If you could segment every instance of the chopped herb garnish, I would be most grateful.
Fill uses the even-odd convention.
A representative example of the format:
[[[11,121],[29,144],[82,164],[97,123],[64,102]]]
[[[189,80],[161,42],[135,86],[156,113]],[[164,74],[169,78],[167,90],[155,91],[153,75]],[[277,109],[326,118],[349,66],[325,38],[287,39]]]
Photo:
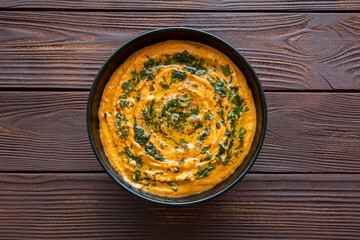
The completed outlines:
[[[148,59],[148,61],[144,63],[144,67],[146,68],[153,67],[155,63],[154,59],[148,56],[146,56]]]
[[[227,136],[230,136],[231,134],[231,132],[227,129],[224,134]]]
[[[228,64],[224,66],[222,65],[221,67],[223,74],[226,76],[230,75],[231,73],[229,66],[229,64]]]
[[[204,177],[209,175],[209,173],[215,168],[213,167],[210,166],[210,167],[204,169],[196,173],[197,176],[198,174],[198,179],[200,179]]]
[[[204,70],[198,70],[198,72],[197,70],[195,74],[199,76],[202,76],[206,74],[207,72]]]
[[[141,172],[140,170],[135,170],[134,173],[135,177],[134,175],[133,180],[135,182],[141,182],[143,179],[140,178]]]
[[[179,183],[175,182],[171,181],[173,182],[167,182],[167,183],[175,192],[178,191],[178,184]]]
[[[224,118],[223,114],[223,110],[221,108],[218,112],[218,113],[221,118]]]
[[[150,135],[145,133],[144,129],[137,125],[136,124],[136,119],[134,122],[134,140],[139,144],[142,146],[143,146],[149,141],[150,137]]]
[[[124,107],[127,102],[125,99],[121,99],[120,102],[120,106],[123,107]]]
[[[212,159],[213,158],[213,154],[209,152],[207,152],[207,154],[205,158],[200,161],[201,162],[208,161]]]
[[[206,152],[211,146],[212,145],[208,145],[206,146],[202,149],[200,153],[202,154],[206,153]]]
[[[170,87],[169,85],[162,82],[159,83],[159,84],[162,88],[167,89],[171,88]]]
[[[211,120],[212,122],[213,118],[213,115],[211,113],[207,113],[205,116],[205,120]]]
[[[226,165],[228,164],[231,157],[231,154],[227,154],[226,156],[222,161],[223,164]]]
[[[247,130],[242,127],[240,127],[239,132],[239,136],[238,137],[241,144],[243,144],[245,135],[247,131]]]
[[[158,153],[156,148],[154,144],[150,142],[145,146],[145,150],[148,155],[152,157],[156,160],[160,161],[164,161],[165,159],[165,157]]]
[[[133,88],[132,84],[131,86],[131,81],[130,80],[125,82],[124,82],[122,86],[122,89],[125,90],[132,90]]]
[[[153,84],[151,84],[149,88],[150,91],[154,91],[155,89]]]
[[[196,68],[188,66],[184,66],[183,69],[184,70],[192,74],[196,74],[194,73],[198,70]]]
[[[150,69],[142,69],[140,72],[140,74],[141,80],[145,80],[147,78],[151,80],[155,78],[155,75],[154,75],[152,70]]]
[[[201,141],[205,140],[209,135],[210,133],[210,129],[207,127],[203,132],[198,135],[198,139]]]
[[[184,81],[186,78],[186,73],[182,71],[178,70],[173,70],[172,73],[172,79],[175,79],[180,81]]]
[[[143,164],[140,157],[139,156],[135,156],[131,151],[129,148],[130,147],[125,147],[124,150],[125,150],[125,154],[127,157],[136,161],[136,165],[139,167],[142,167],[143,165]]]

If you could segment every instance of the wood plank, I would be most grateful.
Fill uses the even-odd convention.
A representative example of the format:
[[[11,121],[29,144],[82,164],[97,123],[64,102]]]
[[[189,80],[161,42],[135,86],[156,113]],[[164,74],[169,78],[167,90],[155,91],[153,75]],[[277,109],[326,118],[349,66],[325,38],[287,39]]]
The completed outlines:
[[[0,174],[0,236],[5,239],[42,238],[52,238],[133,239],[170,239],[205,239],[243,239],[267,238],[320,239],[360,239],[360,174],[249,174],[233,188],[221,196],[204,203],[183,207],[168,207],[148,202],[129,193],[121,188],[104,173],[80,174],[54,174]]]
[[[208,31],[224,39],[241,51],[254,67],[265,89],[272,90],[360,90],[360,41],[359,14],[355,13],[320,14],[298,13],[182,13],[137,12],[133,13],[98,12],[10,12],[0,12],[0,89],[16,88],[73,89],[89,89],[98,70],[114,50],[133,37],[146,31],[161,27],[178,26],[186,26]],[[213,25],[215,18],[217,23]]]
[[[43,0],[3,0],[0,4],[0,8],[9,9],[23,9],[62,10],[66,9],[97,10],[118,10],[123,11],[130,10],[137,11],[141,10],[156,11],[194,11],[198,10],[205,11],[260,11],[258,10],[264,11],[268,10],[277,11],[330,11],[353,11],[360,10],[360,1],[356,0],[348,1],[331,0],[323,1],[316,0],[312,1],[300,0],[272,0],[268,1],[262,0],[256,0],[252,1],[244,0],[226,0],[220,1],[214,0],[200,1],[202,0],[186,1],[184,0],[180,1],[150,0],[113,0],[97,1],[93,0],[79,1],[70,1],[62,0],[54,2]]]
[[[268,129],[264,145],[260,155],[252,169],[253,172],[289,172],[320,173],[324,172],[345,173],[360,173],[359,157],[360,153],[360,93],[280,93],[268,92],[266,95],[268,107]],[[75,172],[90,171],[102,171],[93,153],[88,140],[85,115],[88,92],[0,92],[0,171],[71,171]]]

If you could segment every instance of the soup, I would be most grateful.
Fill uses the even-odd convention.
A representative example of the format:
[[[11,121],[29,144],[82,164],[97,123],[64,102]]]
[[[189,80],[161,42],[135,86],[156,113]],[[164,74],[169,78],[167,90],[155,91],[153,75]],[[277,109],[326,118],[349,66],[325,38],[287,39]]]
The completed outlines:
[[[130,185],[141,190],[164,196],[184,196],[198,193],[214,187],[233,173],[247,155],[252,143],[256,126],[256,112],[252,94],[242,73],[228,57],[211,47],[195,42],[176,40],[168,40],[144,48],[134,53],[121,64],[111,77],[103,92],[99,111],[100,135],[106,153],[112,165]]]

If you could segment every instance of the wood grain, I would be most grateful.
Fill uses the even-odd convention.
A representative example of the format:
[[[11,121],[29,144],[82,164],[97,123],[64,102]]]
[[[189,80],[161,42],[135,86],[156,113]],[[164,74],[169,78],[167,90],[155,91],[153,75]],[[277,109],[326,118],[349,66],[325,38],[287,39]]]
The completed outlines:
[[[360,18],[358,13],[315,14],[307,13],[202,13],[185,12],[181,13],[137,12],[131,13],[103,12],[28,12],[6,11],[0,13],[0,89],[89,89],[97,71],[114,50],[131,38],[139,34],[152,29],[171,26],[186,26],[208,31],[222,38],[240,50],[254,67],[263,85],[265,90],[360,90],[360,84]],[[308,4],[317,4],[313,1]]]
[[[9,9],[38,9],[61,10],[65,9],[98,10],[118,10],[123,11],[130,10],[137,11],[141,10],[156,11],[230,11],[250,11],[266,11],[270,10],[275,11],[285,11],[289,10],[294,11],[353,11],[360,10],[360,1],[356,0],[349,1],[329,0],[325,1],[287,0],[272,0],[268,1],[262,0],[255,0],[251,1],[247,0],[226,0],[220,1],[214,0],[200,1],[202,0],[188,1],[182,0],[182,1],[152,0],[115,0],[97,1],[93,0],[79,1],[71,1],[61,0],[56,2],[43,0],[4,0],[0,2],[0,8]]]
[[[268,107],[268,129],[263,148],[260,156],[251,171],[264,173],[287,172],[322,173],[326,172],[343,173],[360,173],[359,157],[360,153],[360,93],[278,93],[268,92],[266,95]],[[88,92],[0,92],[0,171],[70,171],[74,172],[91,171],[102,171],[93,153],[88,140],[85,115]]]
[[[360,239],[360,174],[249,174],[233,188],[221,196],[204,203],[183,207],[169,207],[147,202],[127,192],[121,188],[104,173],[80,174],[54,174],[0,174],[0,236],[5,239],[51,238],[134,239],[205,239],[242,239],[269,238],[278,239],[282,238],[305,239]]]

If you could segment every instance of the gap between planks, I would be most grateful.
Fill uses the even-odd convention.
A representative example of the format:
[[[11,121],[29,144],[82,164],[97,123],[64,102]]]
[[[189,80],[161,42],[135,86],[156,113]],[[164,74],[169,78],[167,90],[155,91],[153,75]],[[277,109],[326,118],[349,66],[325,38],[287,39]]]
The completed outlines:
[[[226,10],[226,9],[219,10],[211,9],[205,10],[207,9],[179,9],[181,10],[173,9],[139,9],[141,10],[133,9],[126,10],[116,9],[79,9],[59,8],[53,9],[55,8],[0,8],[0,11],[4,11],[11,12],[13,11],[22,12],[20,11],[27,12],[37,11],[42,12],[84,12],[101,13],[105,12],[118,13],[140,13],[144,12],[149,13],[360,13],[360,9],[358,10],[347,9],[337,10],[331,10],[327,9],[321,10],[299,9],[295,10],[283,9],[276,9],[278,10],[270,9],[266,10],[266,9],[261,10],[261,9],[254,10],[250,9]]]

